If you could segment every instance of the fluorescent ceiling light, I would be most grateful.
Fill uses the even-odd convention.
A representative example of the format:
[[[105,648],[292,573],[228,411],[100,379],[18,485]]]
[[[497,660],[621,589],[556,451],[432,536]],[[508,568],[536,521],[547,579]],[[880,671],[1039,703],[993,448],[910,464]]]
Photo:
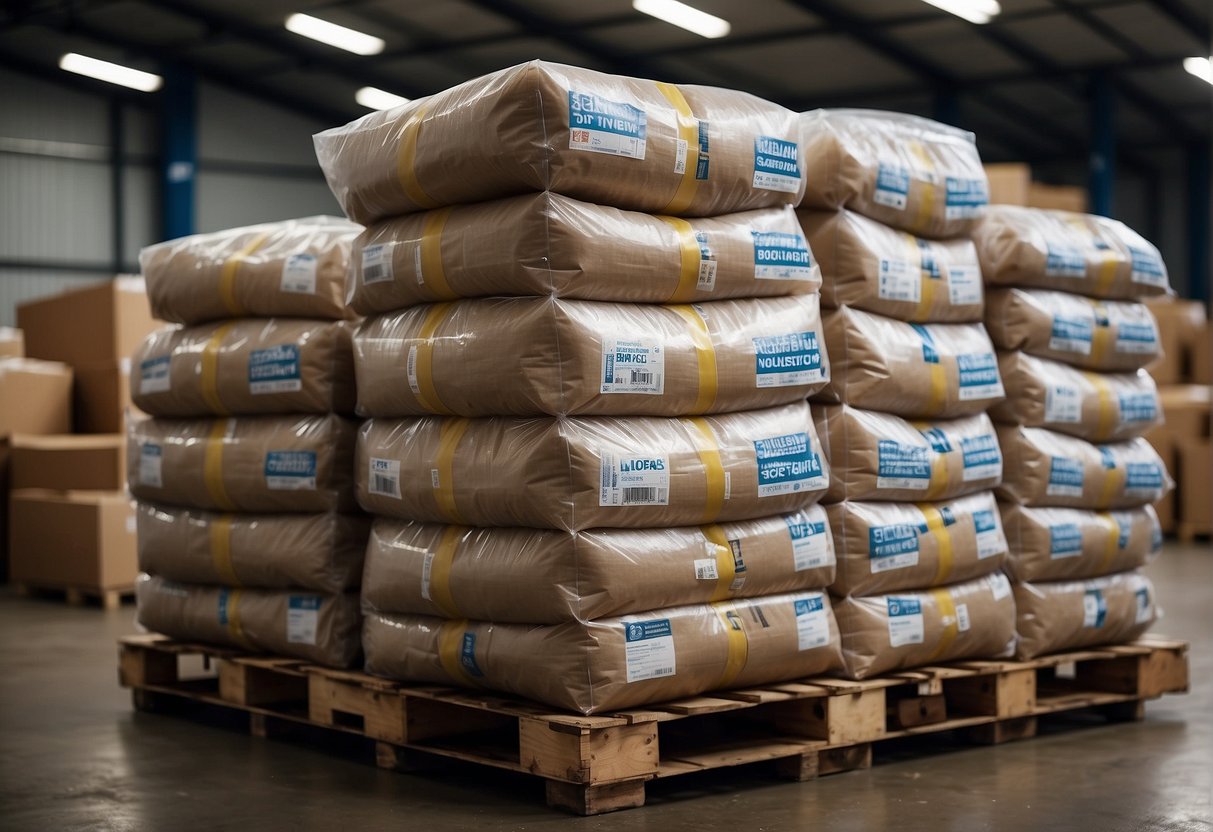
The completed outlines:
[[[995,0],[924,0],[926,3],[976,24],[983,24],[987,23],[1001,12],[1000,4]]]
[[[1184,60],[1183,65],[1184,69],[1191,74],[1213,85],[1213,57],[1208,58],[1204,57],[1189,57]]]
[[[707,38],[722,38],[730,32],[731,26],[728,21],[697,9],[676,0],[633,0],[632,6],[635,10],[654,17]]]
[[[374,55],[383,51],[385,43],[382,39],[305,14],[297,13],[287,16],[284,27],[292,32],[359,55]]]
[[[388,110],[408,103],[410,99],[373,87],[368,86],[358,89],[355,95],[356,102],[362,106],[374,110]]]
[[[64,70],[111,83],[146,92],[156,91],[162,86],[163,80],[161,76],[102,60],[75,53],[67,53],[60,58],[59,67]]]

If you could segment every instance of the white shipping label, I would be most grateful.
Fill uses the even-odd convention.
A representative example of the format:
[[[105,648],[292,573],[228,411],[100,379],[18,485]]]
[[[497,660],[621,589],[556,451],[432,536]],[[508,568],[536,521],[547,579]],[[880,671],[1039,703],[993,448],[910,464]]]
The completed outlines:
[[[314,255],[306,253],[296,253],[288,256],[284,261],[280,284],[281,291],[287,293],[315,294],[316,290],[318,258]]]
[[[713,558],[694,559],[694,568],[696,580],[716,580],[719,578],[716,560],[713,556]]]
[[[618,102],[603,98],[593,93],[569,90],[568,99],[569,149],[594,152],[641,160],[645,159],[646,149],[647,117],[646,112],[626,102]]]
[[[956,609],[957,626],[959,632],[967,632],[970,628],[970,623],[969,612],[966,604],[957,604]]]
[[[954,306],[969,305],[980,305],[983,301],[982,278],[979,267],[973,266],[966,266],[952,265],[947,268],[950,304]]]
[[[1082,399],[1081,393],[1077,388],[1066,385],[1050,385],[1046,391],[1045,414],[1045,422],[1050,424],[1079,423],[1081,419]]]
[[[421,395],[418,379],[417,370],[417,354],[418,350],[417,345],[410,345],[406,362],[406,376],[410,389],[415,396]]]
[[[794,568],[797,572],[829,565],[835,562],[829,543],[829,534],[826,521],[813,521],[803,513],[784,516],[792,543]]]
[[[368,464],[368,475],[367,490],[369,494],[389,497],[397,499],[401,499],[400,484],[400,460],[377,458],[371,457]]]
[[[167,354],[142,361],[140,365],[140,372],[139,389],[141,394],[168,392],[171,388],[171,357]]]
[[[665,455],[640,456],[636,455],[620,455],[610,451],[601,451],[600,506],[669,505],[669,458]]]
[[[1136,607],[1135,616],[1135,623],[1140,624],[1152,621],[1153,613],[1149,590],[1143,587],[1137,590],[1135,594]]]
[[[688,143],[682,139],[676,139],[676,153],[673,171],[677,174],[684,174],[686,170],[686,166],[688,151]]]
[[[361,254],[362,276],[363,283],[367,285],[383,282],[390,282],[394,279],[390,245],[377,244],[365,247]]]
[[[829,627],[829,617],[825,608],[823,595],[816,595],[805,598],[793,600],[798,636],[798,650],[802,651],[824,646],[829,643],[830,632]]]
[[[914,597],[888,596],[886,599],[890,647],[897,647],[913,644],[920,644],[924,642],[924,620],[919,599]]]
[[[664,393],[664,354],[661,343],[656,338],[639,338],[629,339],[605,338],[602,343],[602,371],[600,392],[604,394],[621,393],[660,395]]]
[[[425,282],[425,277],[422,256],[422,245],[419,241],[414,248],[414,270],[416,277],[416,282],[418,286],[424,286]]]
[[[140,449],[139,484],[159,488],[163,486],[162,475],[162,468],[163,450],[161,446],[153,444],[143,444]]]
[[[420,590],[422,597],[427,601],[432,600],[430,590],[432,566],[435,556],[435,552],[427,552],[424,556]]]
[[[287,623],[288,643],[316,645],[319,616],[319,609],[322,602],[321,598],[314,596],[291,596],[288,600]]]
[[[1096,628],[1102,626],[1103,618],[1101,614],[1102,596],[1099,590],[1084,592],[1083,601],[1083,626],[1087,628]]]
[[[905,260],[881,259],[879,264],[878,291],[879,298],[884,299],[917,303],[921,302],[921,270],[918,264]]]
[[[1009,581],[1005,575],[1001,573],[995,573],[989,577],[989,583],[994,600],[998,601],[1008,597],[1011,593],[1011,586]]]
[[[701,259],[700,263],[696,289],[703,291],[713,291],[715,286],[718,264],[715,259]]]
[[[1000,527],[988,530],[977,530],[976,537],[978,558],[983,559],[1006,553],[1009,549],[1004,535]]]
[[[626,678],[627,683],[672,676],[676,674],[676,656],[670,620],[666,618],[646,621],[624,622]]]

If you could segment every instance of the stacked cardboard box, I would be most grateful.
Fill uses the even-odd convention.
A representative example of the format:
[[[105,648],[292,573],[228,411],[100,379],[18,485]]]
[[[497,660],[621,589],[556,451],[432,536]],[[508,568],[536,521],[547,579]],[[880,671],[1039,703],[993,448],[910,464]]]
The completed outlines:
[[[833,474],[826,505],[839,562],[833,586],[847,672],[853,679],[947,659],[1006,655],[1014,641],[1014,607],[1009,584],[999,571],[1007,548],[991,489],[1002,480],[1002,459],[993,426],[984,412],[1004,396],[993,347],[983,325],[983,289],[976,251],[967,235],[986,203],[986,183],[972,135],[925,119],[868,111],[817,111],[803,116],[809,185],[799,217],[822,264],[827,343],[834,377],[818,398],[829,403],[814,411]]]
[[[181,324],[149,334],[135,353],[134,401],[153,417],[131,425],[127,470],[130,491],[138,498],[139,564],[147,572],[138,583],[139,621],[149,628],[180,638],[229,644],[341,667],[353,665],[360,653],[358,588],[368,523],[351,513],[354,423],[341,415],[353,411],[351,337],[340,290],[356,225],[321,217],[199,235],[146,248],[141,257],[155,314]]]
[[[974,234],[988,288],[987,322],[1007,381],[1008,399],[994,410],[1007,471],[998,493],[1010,546],[1008,569],[1015,581],[1019,657],[1132,639],[1151,626],[1157,615],[1153,586],[1138,570],[1161,545],[1161,532],[1151,504],[1163,497],[1170,485],[1162,460],[1141,436],[1162,416],[1156,386],[1142,368],[1160,354],[1159,334],[1147,307],[1136,299],[1168,292],[1167,273],[1156,248],[1122,224],[1099,216],[997,205],[990,209]]]
[[[354,308],[370,316],[354,338],[359,404],[358,498],[376,517],[366,568],[364,641],[369,671],[399,678],[502,689],[585,713],[826,671],[839,665],[837,629],[825,589],[833,574],[833,556],[825,516],[814,504],[829,482],[805,398],[829,379],[818,305],[819,274],[791,208],[804,188],[795,114],[739,92],[656,83],[534,61],[317,136],[318,158],[348,215],[370,226],[356,245],[351,295]]]
[[[1035,208],[1063,210],[1080,213],[1087,211],[1087,190],[1077,186],[1043,184],[1033,180],[1030,166],[1023,163],[998,163],[984,165],[989,182],[990,205],[1015,205]]]

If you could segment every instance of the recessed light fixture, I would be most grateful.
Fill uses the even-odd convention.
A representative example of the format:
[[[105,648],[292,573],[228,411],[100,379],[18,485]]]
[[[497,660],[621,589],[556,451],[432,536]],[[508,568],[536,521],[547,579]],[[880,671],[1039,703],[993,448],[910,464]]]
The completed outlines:
[[[989,22],[1001,12],[1001,7],[997,0],[922,0],[926,3],[976,24],[984,24]]]
[[[728,21],[695,8],[677,0],[633,0],[633,9],[707,38],[720,38],[729,34],[731,26]]]
[[[285,22],[285,28],[292,32],[335,47],[360,55],[373,55],[381,53],[386,45],[382,39],[302,13],[288,15]]]
[[[358,89],[355,95],[356,102],[362,106],[375,110],[385,110],[394,108],[408,103],[410,99],[373,87],[368,86]]]
[[[122,65],[90,57],[76,53],[66,53],[60,58],[59,67],[64,70],[122,86],[146,92],[154,92],[162,87],[163,81],[161,76]]]
[[[1186,71],[1195,76],[1213,85],[1213,57],[1188,57],[1183,62],[1183,66]]]

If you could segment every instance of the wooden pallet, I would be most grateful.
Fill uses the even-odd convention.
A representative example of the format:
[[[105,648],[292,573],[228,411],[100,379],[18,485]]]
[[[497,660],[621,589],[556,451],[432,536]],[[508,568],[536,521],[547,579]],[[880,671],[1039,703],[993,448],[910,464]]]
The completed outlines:
[[[94,587],[73,587],[36,585],[24,583],[18,583],[13,585],[17,594],[26,597],[62,597],[69,606],[86,606],[95,602],[105,610],[114,610],[120,607],[124,598],[130,598],[133,602],[135,590],[133,586],[105,589]]]
[[[893,674],[861,682],[816,678],[710,694],[596,716],[557,713],[542,705],[495,693],[399,683],[361,673],[317,667],[300,661],[177,642],[153,634],[123,638],[119,646],[119,683],[132,689],[136,709],[153,710],[178,699],[247,712],[251,732],[263,737],[276,724],[319,727],[331,733],[354,734],[372,741],[379,766],[400,769],[413,750],[543,777],[549,805],[588,815],[644,805],[646,783],[655,779],[770,760],[777,776],[797,780],[871,766],[873,742],[954,730],[979,743],[998,743],[1035,736],[1038,717],[1090,708],[1113,720],[1142,720],[1145,700],[1188,690],[1188,644],[1159,638],[1026,661],[969,661]],[[206,668],[203,672],[183,673],[184,659]]]

